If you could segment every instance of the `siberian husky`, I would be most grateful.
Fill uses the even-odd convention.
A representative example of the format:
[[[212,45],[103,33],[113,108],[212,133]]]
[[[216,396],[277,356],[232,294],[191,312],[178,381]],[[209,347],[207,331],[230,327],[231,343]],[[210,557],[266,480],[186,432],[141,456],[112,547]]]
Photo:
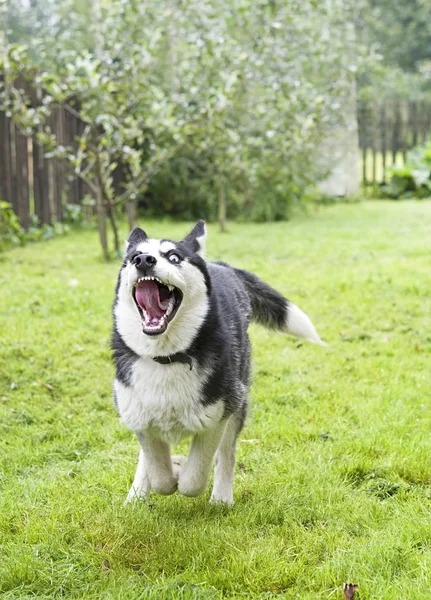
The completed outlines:
[[[137,469],[127,500],[147,497],[151,490],[166,496],[177,491],[186,496],[197,496],[205,492],[215,456],[215,473],[211,501],[233,504],[233,485],[237,437],[245,421],[250,377],[250,344],[247,331],[250,321],[297,336],[318,344],[323,344],[308,316],[299,308],[250,272],[232,267],[222,262],[206,262],[203,257],[206,229],[203,221],[199,221],[190,233],[180,242],[163,239],[151,239],[141,228],[134,228],[126,243],[126,254],[119,274],[113,310],[114,320],[112,347],[116,370],[114,385],[114,400],[123,424],[135,433],[141,447]],[[185,437],[192,437],[188,458],[171,455],[170,445],[178,442]]]

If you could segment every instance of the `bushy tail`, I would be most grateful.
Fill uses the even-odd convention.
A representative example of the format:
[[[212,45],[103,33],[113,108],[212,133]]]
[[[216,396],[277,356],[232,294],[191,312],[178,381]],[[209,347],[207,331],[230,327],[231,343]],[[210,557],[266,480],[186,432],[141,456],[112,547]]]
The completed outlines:
[[[268,328],[280,330],[314,343],[326,346],[327,344],[321,340],[316,330],[309,317],[297,306],[290,302],[279,293],[253,274],[247,271],[239,269],[234,269],[236,274],[243,282],[250,298],[252,309],[252,316],[253,320]]]

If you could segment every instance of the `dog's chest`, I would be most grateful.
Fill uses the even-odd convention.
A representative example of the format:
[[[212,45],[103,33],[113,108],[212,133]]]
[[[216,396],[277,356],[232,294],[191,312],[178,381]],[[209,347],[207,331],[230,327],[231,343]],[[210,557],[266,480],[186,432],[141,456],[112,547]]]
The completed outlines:
[[[215,421],[220,419],[222,414],[219,403],[207,406],[202,403],[202,388],[205,381],[205,375],[195,364],[192,371],[187,364],[176,363],[165,365],[146,360],[138,360],[133,367],[130,386],[123,387],[119,395],[117,390],[117,397],[121,418],[125,425],[136,432],[154,428],[168,441],[174,442],[189,434],[195,433],[212,425]]]

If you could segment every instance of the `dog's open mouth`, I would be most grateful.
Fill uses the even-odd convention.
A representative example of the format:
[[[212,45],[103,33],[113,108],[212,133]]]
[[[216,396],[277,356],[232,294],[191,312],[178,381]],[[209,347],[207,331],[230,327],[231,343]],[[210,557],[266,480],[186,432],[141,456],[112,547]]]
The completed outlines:
[[[141,316],[143,332],[148,335],[158,335],[166,331],[168,325],[175,315],[181,303],[183,295],[179,289],[171,285],[164,284],[158,279],[154,277],[142,277],[135,284],[133,290],[133,297]]]

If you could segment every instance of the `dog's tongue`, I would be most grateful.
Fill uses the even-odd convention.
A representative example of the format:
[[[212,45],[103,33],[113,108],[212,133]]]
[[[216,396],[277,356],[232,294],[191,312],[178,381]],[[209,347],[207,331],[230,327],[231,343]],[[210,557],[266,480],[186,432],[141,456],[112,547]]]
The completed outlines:
[[[146,311],[151,319],[157,319],[163,316],[168,308],[163,306],[167,301],[162,302],[160,301],[159,290],[157,283],[151,280],[147,280],[139,283],[139,285],[136,289],[136,300],[140,307]]]

